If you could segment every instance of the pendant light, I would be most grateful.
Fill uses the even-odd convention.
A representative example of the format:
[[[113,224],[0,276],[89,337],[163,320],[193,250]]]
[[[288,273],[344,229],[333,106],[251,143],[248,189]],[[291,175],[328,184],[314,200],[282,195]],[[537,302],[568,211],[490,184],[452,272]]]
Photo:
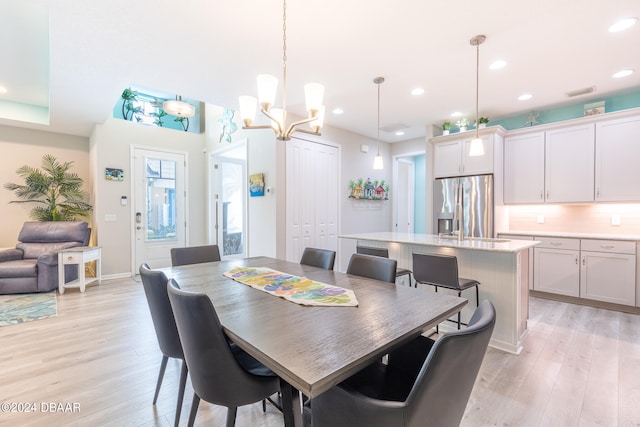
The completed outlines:
[[[384,77],[375,77],[373,82],[378,85],[377,94],[377,154],[374,159],[373,168],[375,170],[383,170],[383,159],[381,155],[379,150],[380,146],[380,140],[379,136],[380,132],[380,86],[384,81]]]
[[[470,44],[476,47],[476,111],[475,134],[475,138],[473,138],[470,144],[469,152],[469,156],[484,156],[484,145],[482,140],[479,136],[478,131],[479,108],[478,110],[479,98],[479,46],[486,40],[486,36],[482,35],[477,35],[470,40]]]
[[[184,117],[189,118],[195,116],[195,108],[193,105],[183,101],[181,96],[176,96],[176,100],[168,100],[163,102],[163,110],[168,114],[180,117]]]

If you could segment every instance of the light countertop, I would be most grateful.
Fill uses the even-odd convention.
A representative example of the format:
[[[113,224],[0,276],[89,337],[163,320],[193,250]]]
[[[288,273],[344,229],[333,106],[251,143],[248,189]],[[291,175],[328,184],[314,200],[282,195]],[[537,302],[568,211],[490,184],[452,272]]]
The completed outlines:
[[[516,253],[534,246],[540,242],[532,240],[510,240],[504,239],[466,238],[462,241],[458,241],[457,238],[442,238],[437,235],[409,233],[389,232],[376,232],[374,233],[348,234],[338,236],[341,238],[348,239],[376,241],[394,243],[400,243],[416,245],[448,247],[469,250],[474,250]]]
[[[516,230],[509,231],[503,231],[496,233],[499,235],[514,235],[531,236],[548,237],[571,238],[594,239],[616,240],[633,241],[640,241],[640,235],[616,234],[579,233],[563,232],[552,232]]]

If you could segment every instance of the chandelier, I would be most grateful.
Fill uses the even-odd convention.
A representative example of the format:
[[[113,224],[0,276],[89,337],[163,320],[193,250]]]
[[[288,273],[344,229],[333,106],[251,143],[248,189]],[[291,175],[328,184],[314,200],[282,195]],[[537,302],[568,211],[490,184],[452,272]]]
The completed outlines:
[[[476,47],[476,111],[475,134],[475,138],[473,138],[470,144],[469,151],[469,156],[484,156],[484,145],[482,140],[479,136],[478,129],[478,124],[479,114],[478,110],[479,98],[479,46],[486,40],[486,36],[482,35],[477,35],[470,40],[470,44]]]
[[[283,77],[282,108],[272,108],[275,101],[278,81],[274,76],[262,74],[257,76],[258,98],[250,96],[239,96],[240,112],[243,123],[243,129],[259,129],[272,128],[276,134],[278,140],[286,141],[291,139],[291,134],[296,131],[318,135],[324,121],[324,107],[322,103],[324,92],[324,86],[317,83],[306,84],[304,88],[305,92],[306,107],[308,118],[287,125],[286,97],[287,93],[287,71],[286,64],[287,58],[286,47],[286,11],[287,7],[286,0],[283,1]],[[271,125],[253,125],[255,118],[258,102],[262,113],[271,120]],[[310,129],[301,128],[298,126],[309,123]]]

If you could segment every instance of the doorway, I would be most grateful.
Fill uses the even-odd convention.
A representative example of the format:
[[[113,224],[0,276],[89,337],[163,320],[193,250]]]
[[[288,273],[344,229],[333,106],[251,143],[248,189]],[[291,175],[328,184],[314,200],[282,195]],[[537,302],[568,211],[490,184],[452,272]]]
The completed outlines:
[[[146,262],[152,269],[171,266],[170,249],[174,247],[182,247],[186,245],[187,226],[185,186],[186,176],[186,153],[160,151],[149,149],[132,147],[133,203],[133,226],[134,264],[131,269],[136,274],[138,266]]]
[[[209,166],[211,195],[209,212],[211,212],[209,242],[219,246],[221,259],[240,258],[246,257],[247,251],[247,177],[246,142],[244,141],[225,149],[212,153]]]
[[[394,231],[406,233],[414,233],[414,216],[415,194],[415,166],[414,161],[410,158],[396,158],[395,176],[394,181],[396,190],[394,199]]]

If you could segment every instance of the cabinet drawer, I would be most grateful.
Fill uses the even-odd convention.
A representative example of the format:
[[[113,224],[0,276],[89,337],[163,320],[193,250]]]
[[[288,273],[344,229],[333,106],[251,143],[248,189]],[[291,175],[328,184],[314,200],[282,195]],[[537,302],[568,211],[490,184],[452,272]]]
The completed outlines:
[[[536,237],[536,240],[542,242],[536,247],[539,248],[563,249],[570,250],[580,250],[580,239],[564,238],[540,237]]]
[[[76,252],[73,252],[69,253],[62,253],[62,260],[64,264],[80,264],[82,261],[82,253]]]
[[[587,240],[583,239],[581,242],[581,249],[584,251],[603,252],[628,254],[635,255],[636,251],[636,243],[628,241],[602,240]]]

